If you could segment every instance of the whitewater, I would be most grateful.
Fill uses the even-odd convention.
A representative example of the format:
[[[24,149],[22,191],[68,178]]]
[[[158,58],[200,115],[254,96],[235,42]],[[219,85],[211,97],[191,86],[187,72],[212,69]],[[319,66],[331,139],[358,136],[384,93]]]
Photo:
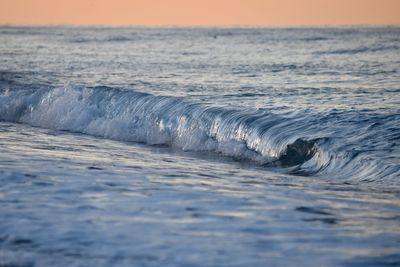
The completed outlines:
[[[400,108],[400,31],[399,27],[283,28],[183,28],[23,26],[0,26],[0,266],[392,266],[400,264]]]

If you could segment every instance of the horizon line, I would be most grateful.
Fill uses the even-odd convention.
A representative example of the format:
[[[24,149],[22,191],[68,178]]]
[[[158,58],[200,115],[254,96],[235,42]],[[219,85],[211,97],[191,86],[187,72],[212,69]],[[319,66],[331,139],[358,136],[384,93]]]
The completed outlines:
[[[93,23],[86,24],[82,23],[0,23],[1,28],[2,27],[6,26],[11,27],[111,27],[119,28],[126,27],[149,28],[319,28],[352,27],[358,27],[362,28],[369,27],[400,27],[400,23],[396,24],[375,24],[371,23],[339,24],[101,24]]]

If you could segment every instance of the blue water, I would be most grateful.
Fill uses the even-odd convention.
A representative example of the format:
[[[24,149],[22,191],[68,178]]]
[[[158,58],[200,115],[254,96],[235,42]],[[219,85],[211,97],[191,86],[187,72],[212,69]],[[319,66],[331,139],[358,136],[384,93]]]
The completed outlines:
[[[32,27],[0,26],[0,266],[400,266],[400,27],[291,28],[202,28]]]

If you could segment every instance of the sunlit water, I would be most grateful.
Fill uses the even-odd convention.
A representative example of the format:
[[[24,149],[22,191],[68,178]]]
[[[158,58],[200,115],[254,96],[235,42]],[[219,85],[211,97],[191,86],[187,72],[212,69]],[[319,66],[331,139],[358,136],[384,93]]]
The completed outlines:
[[[400,43],[400,28],[299,28],[295,29],[245,28],[120,28],[14,27],[2,26],[0,33],[0,266],[395,266],[400,264]]]

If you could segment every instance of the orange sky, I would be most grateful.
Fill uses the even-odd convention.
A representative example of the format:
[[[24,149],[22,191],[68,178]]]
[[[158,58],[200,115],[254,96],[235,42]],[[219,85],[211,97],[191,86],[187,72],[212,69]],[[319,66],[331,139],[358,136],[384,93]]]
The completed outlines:
[[[0,0],[0,24],[94,24],[127,25],[271,25],[323,25],[376,24],[400,24],[400,0]]]

